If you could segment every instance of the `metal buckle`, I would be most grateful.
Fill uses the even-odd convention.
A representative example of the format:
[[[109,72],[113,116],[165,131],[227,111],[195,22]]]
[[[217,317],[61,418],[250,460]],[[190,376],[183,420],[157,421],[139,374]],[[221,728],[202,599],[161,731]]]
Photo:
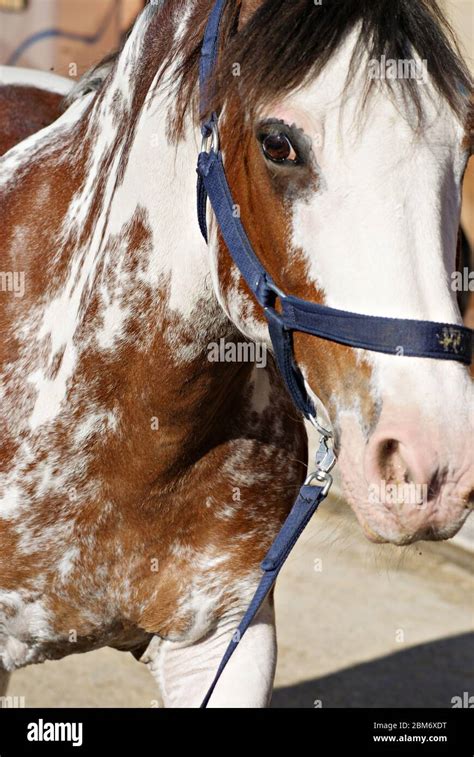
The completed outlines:
[[[315,480],[324,485],[322,491],[323,496],[327,495],[333,482],[333,478],[330,473],[337,461],[337,459],[332,448],[328,446],[328,441],[330,437],[322,434],[319,446],[316,456],[316,470],[308,475],[304,485],[311,485],[312,481]]]
[[[213,150],[216,154],[219,150],[219,139],[218,124],[216,120],[212,120],[211,124],[210,126],[211,130],[210,134],[203,136],[201,144],[201,152],[209,153]]]

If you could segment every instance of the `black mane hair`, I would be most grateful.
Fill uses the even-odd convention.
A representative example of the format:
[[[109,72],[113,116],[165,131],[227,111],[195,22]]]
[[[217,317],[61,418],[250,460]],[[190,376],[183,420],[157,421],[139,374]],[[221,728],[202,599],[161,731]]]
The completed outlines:
[[[317,76],[336,52],[343,41],[356,26],[360,32],[347,76],[348,85],[363,58],[380,60],[384,54],[387,59],[408,60],[416,56],[427,61],[428,74],[437,90],[449,103],[458,116],[465,118],[472,87],[472,79],[459,51],[455,35],[436,0],[323,0],[319,6],[312,0],[264,0],[247,23],[238,28],[240,3],[229,0],[224,17],[220,55],[214,83],[215,95],[210,107],[218,110],[232,92],[237,94],[244,108],[248,110],[285,95]],[[203,24],[197,23],[194,28],[198,39],[187,38],[178,54],[183,56],[178,94],[184,112],[196,94],[199,55],[203,31]],[[406,99],[414,103],[420,122],[423,116],[419,82],[412,78],[398,80]],[[367,75],[366,102],[374,84]],[[240,76],[234,76],[233,65],[240,63]],[[384,83],[390,90],[395,83],[387,78]]]
[[[473,83],[459,50],[454,33],[436,0],[322,0],[320,5],[311,0],[254,0],[257,10],[247,23],[239,24],[242,0],[227,0],[222,26],[220,55],[213,85],[214,96],[209,107],[218,111],[229,96],[236,95],[245,110],[250,111],[300,87],[320,73],[352,30],[358,26],[360,32],[347,75],[348,86],[362,61],[388,59],[409,60],[415,57],[427,61],[428,73],[435,87],[461,119],[467,119]],[[189,6],[188,0],[155,0],[156,13],[152,15],[143,50],[142,90],[148,87],[158,64],[166,59],[157,87],[165,80],[177,95],[171,130],[178,138],[182,133],[186,114],[191,108],[198,117],[198,77],[200,53],[205,25],[215,0],[194,0],[186,34],[172,50],[166,48],[173,27]],[[98,64],[76,87],[72,98],[81,95],[85,87],[100,89],[106,76],[114,66],[120,51]],[[423,120],[421,83],[412,77],[396,81],[407,101],[415,105],[419,123]],[[368,76],[364,99],[366,103],[375,82]],[[396,85],[391,79],[384,79],[382,84],[390,90]],[[240,75],[235,77],[233,67],[236,62],[240,64]],[[171,64],[180,61],[177,69]],[[104,77],[99,81],[102,68]]]

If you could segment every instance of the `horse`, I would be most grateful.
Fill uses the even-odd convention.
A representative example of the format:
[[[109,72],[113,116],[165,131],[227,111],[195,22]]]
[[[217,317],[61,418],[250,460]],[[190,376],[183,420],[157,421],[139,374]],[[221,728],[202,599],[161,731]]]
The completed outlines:
[[[2,126],[0,137],[0,157],[19,142],[51,124],[55,120],[62,114],[64,98],[72,89],[72,83],[62,77],[47,73],[20,68],[0,67],[0,119]]]
[[[164,707],[197,707],[260,579],[260,563],[285,519],[306,474],[308,438],[301,414],[294,408],[274,361],[265,316],[234,264],[210,210],[208,245],[200,236],[195,207],[195,166],[199,145],[198,59],[212,0],[169,0],[146,7],[99,87],[78,87],[60,116],[7,151],[0,161],[2,302],[0,370],[2,396],[0,498],[0,667],[3,680],[20,667],[108,646],[130,653],[147,665],[157,682]],[[222,40],[210,106],[221,113],[219,137],[235,206],[258,256],[279,286],[310,301],[369,315],[462,322],[449,275],[455,270],[461,182],[470,150],[470,78],[435,0],[343,0],[318,5],[309,0],[228,0],[222,22]],[[471,453],[473,396],[469,369],[456,362],[375,353],[295,332],[293,352],[323,424],[332,431],[345,496],[370,542],[399,544],[451,538],[465,522],[474,500],[474,467]],[[211,707],[265,707],[271,696],[276,660],[275,608],[271,591],[212,694]],[[425,76],[390,77],[383,66],[410,58]],[[423,488],[423,502],[412,496]]]

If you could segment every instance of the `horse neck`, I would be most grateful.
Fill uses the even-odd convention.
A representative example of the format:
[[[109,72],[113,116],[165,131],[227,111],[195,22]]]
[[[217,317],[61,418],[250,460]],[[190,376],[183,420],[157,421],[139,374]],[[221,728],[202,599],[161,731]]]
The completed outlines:
[[[252,366],[210,362],[208,346],[222,337],[235,337],[235,329],[219,306],[212,285],[208,250],[200,235],[196,215],[195,195],[198,130],[190,123],[178,145],[168,138],[169,91],[155,86],[156,76],[140,68],[139,55],[141,27],[139,23],[102,91],[91,102],[68,145],[72,166],[82,173],[79,190],[74,193],[61,224],[62,258],[67,257],[67,277],[43,316],[42,335],[51,334],[50,365],[41,367],[46,377],[59,351],[65,356],[55,380],[59,387],[51,404],[51,385],[38,379],[39,393],[31,423],[35,429],[60,415],[67,399],[66,388],[71,379],[82,389],[74,394],[82,398],[70,410],[84,421],[84,439],[93,418],[121,419],[135,439],[135,450],[146,462],[147,454],[166,439],[166,454],[153,456],[168,473],[185,453],[195,457],[203,446],[210,446],[217,419],[233,411]],[[154,422],[159,425],[160,434],[149,437]],[[86,388],[94,385],[93,397]]]

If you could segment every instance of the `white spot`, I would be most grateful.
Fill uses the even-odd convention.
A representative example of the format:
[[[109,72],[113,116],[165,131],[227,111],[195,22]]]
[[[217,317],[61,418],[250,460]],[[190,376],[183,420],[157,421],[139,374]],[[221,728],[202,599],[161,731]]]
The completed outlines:
[[[124,324],[130,313],[130,309],[122,306],[120,302],[116,301],[110,304],[102,314],[103,320],[102,328],[98,332],[96,336],[99,347],[103,350],[110,350],[115,346],[115,342],[121,338]]]
[[[18,486],[14,485],[10,485],[7,489],[4,495],[0,500],[0,518],[10,519],[12,516],[20,506],[21,500],[21,492]]]
[[[74,567],[75,560],[79,557],[80,553],[79,549],[76,547],[71,547],[64,552],[57,564],[57,574],[60,580],[64,581],[72,571]]]

